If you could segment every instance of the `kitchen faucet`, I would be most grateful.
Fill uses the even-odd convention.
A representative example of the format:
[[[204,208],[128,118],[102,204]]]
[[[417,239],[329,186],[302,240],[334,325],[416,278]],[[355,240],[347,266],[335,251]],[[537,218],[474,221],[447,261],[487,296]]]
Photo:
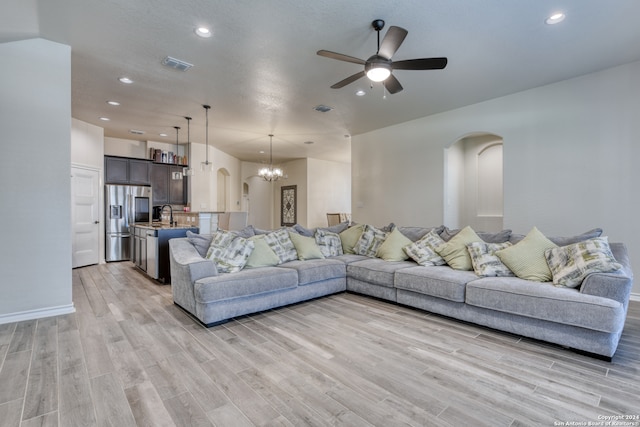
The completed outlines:
[[[168,204],[164,204],[166,205],[162,205],[160,213],[161,212],[162,215],[162,211],[163,213],[165,207],[169,207],[170,211],[170,226],[174,226],[174,222],[172,206]]]

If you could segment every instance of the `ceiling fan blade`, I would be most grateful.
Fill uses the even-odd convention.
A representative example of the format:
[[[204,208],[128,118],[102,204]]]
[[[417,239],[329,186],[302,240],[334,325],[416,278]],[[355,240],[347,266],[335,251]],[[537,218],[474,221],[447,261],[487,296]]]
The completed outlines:
[[[387,79],[383,81],[383,84],[386,89],[390,94],[394,94],[403,90],[403,88],[399,81],[398,81],[392,73]]]
[[[385,35],[381,43],[378,51],[378,55],[390,60],[404,40],[408,33],[408,31],[403,28],[395,26],[391,26]]]
[[[364,65],[365,61],[361,59],[346,55],[338,53],[325,50],[317,50],[317,55],[326,57],[342,61],[354,63]]]
[[[421,70],[442,69],[446,67],[448,61],[446,57],[440,57],[436,58],[426,58],[407,60],[397,61],[392,63],[392,69],[411,70]]]
[[[331,88],[336,89],[342,88],[343,87],[365,76],[366,75],[364,69],[363,71],[356,73],[331,86]]]

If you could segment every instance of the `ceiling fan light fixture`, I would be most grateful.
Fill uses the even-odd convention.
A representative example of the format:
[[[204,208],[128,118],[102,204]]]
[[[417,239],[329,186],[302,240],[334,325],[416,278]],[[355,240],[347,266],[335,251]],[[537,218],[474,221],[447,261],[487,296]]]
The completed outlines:
[[[386,80],[391,74],[391,65],[388,60],[379,56],[375,55],[368,59],[365,66],[365,71],[367,76],[371,81],[376,82],[380,82]]]

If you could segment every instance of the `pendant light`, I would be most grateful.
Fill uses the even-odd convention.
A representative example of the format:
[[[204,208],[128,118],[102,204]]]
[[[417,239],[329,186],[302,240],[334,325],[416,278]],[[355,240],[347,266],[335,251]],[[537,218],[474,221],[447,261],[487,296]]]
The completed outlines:
[[[191,166],[192,162],[191,161],[191,153],[190,128],[190,121],[193,119],[190,117],[184,117],[187,121],[187,146],[188,152],[187,163],[186,167],[183,168],[183,175],[186,176],[192,176],[194,175],[194,171],[192,167]]]
[[[282,169],[273,167],[272,158],[272,142],[273,134],[269,134],[270,140],[270,153],[269,168],[265,167],[260,169],[257,175],[261,177],[266,181],[270,182],[278,180],[284,176]]]
[[[179,164],[179,131],[180,127],[176,126],[173,127],[176,129],[176,150],[174,154],[174,158],[173,159],[169,159],[169,163]]]
[[[206,124],[205,122],[206,130],[206,158],[205,162],[201,162],[201,170],[206,172],[210,172],[213,168],[213,164],[209,161],[209,152],[208,133],[209,135],[208,128],[208,112],[211,107],[208,105],[203,105],[204,110],[205,108],[206,116]]]

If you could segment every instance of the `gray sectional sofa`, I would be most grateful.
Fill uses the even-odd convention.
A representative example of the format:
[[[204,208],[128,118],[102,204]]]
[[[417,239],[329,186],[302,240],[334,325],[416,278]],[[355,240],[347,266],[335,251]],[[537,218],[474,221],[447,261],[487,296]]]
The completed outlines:
[[[455,270],[448,266],[421,266],[412,261],[392,261],[351,254],[319,259],[286,262],[277,266],[244,269],[236,273],[218,274],[214,262],[204,258],[187,238],[170,239],[171,280],[174,302],[205,325],[210,326],[238,316],[257,312],[344,291],[367,295],[503,331],[557,344],[610,360],[616,350],[624,326],[633,278],[626,247],[621,243],[610,243],[611,251],[622,268],[612,273],[591,273],[578,288],[565,288],[513,277],[479,277],[472,271]]]

